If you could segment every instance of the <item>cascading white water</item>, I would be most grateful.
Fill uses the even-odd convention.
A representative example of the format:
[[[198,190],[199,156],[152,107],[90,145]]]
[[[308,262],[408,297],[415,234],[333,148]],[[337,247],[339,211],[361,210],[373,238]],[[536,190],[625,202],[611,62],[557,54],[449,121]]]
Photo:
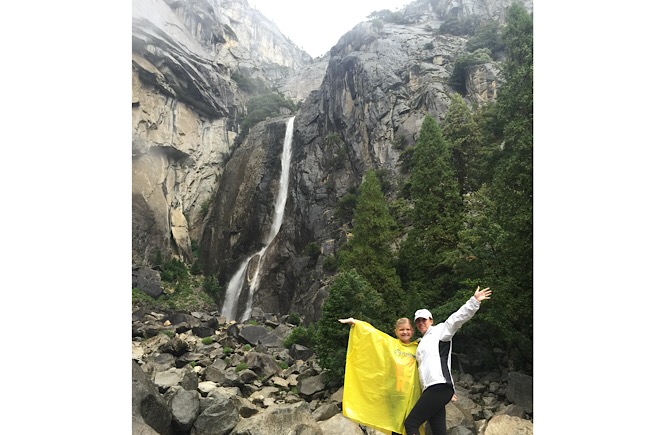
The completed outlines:
[[[291,146],[295,116],[288,119],[281,159],[281,171],[279,188],[275,203],[275,209],[272,223],[269,234],[261,250],[249,256],[241,264],[238,270],[229,281],[221,313],[228,321],[235,320],[240,295],[249,263],[254,257],[258,256],[258,260],[250,284],[248,297],[246,307],[240,320],[245,320],[250,317],[252,300],[254,293],[260,282],[260,274],[264,254],[280,230],[283,219],[288,190],[289,171],[291,156]]]

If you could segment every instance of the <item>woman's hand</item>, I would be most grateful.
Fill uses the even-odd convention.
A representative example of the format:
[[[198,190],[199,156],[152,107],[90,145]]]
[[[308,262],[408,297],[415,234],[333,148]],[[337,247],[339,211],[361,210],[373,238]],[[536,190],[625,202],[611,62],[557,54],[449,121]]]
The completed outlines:
[[[491,296],[492,292],[489,288],[489,287],[482,290],[481,291],[479,286],[478,286],[474,294],[474,296],[478,302],[480,302],[486,299],[490,299],[490,294]]]
[[[346,319],[339,319],[337,320],[341,323],[347,324],[350,323],[354,325],[355,325],[355,319],[351,317],[350,317]]]

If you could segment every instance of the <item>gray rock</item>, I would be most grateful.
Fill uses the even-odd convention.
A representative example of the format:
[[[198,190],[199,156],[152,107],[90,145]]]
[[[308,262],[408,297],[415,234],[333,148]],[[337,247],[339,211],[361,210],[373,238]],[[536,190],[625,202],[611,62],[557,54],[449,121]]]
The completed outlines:
[[[272,405],[261,412],[249,418],[240,421],[232,433],[232,435],[265,435],[286,434],[291,433],[301,435],[322,435],[324,433],[314,419],[305,401],[294,404],[278,404]]]
[[[325,375],[317,375],[298,380],[298,388],[301,394],[307,396],[311,396],[318,392],[324,391],[325,387]]]
[[[533,435],[533,423],[530,421],[507,415],[498,415],[493,417],[489,420],[485,429],[484,435]]]
[[[158,297],[164,293],[159,272],[155,270],[147,268],[139,268],[132,272],[132,287],[137,288],[141,290],[154,298]]]
[[[515,372],[511,372],[508,376],[508,380],[506,388],[506,398],[511,402],[520,406],[526,412],[530,414],[533,412],[533,378],[530,376]]]
[[[132,417],[138,421],[146,424],[160,434],[165,433],[170,425],[172,416],[166,401],[159,393],[158,389],[146,375],[136,362],[132,361]]]
[[[209,406],[199,415],[194,423],[197,435],[226,435],[230,433],[236,425],[240,419],[239,412],[237,405],[233,400],[221,398],[216,398],[213,404]]]
[[[173,422],[177,429],[184,431],[188,431],[192,426],[198,415],[200,406],[199,396],[197,392],[180,388],[176,390],[176,391],[169,401],[169,405],[173,418]]]

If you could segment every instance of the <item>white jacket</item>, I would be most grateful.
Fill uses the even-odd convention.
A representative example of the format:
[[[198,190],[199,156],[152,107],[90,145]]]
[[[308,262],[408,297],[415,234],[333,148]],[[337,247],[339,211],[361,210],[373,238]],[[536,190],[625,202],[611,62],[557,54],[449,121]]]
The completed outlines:
[[[444,322],[430,326],[418,344],[416,355],[421,388],[423,391],[428,387],[435,384],[448,383],[454,388],[451,371],[452,337],[462,325],[472,317],[480,307],[480,303],[473,296]]]

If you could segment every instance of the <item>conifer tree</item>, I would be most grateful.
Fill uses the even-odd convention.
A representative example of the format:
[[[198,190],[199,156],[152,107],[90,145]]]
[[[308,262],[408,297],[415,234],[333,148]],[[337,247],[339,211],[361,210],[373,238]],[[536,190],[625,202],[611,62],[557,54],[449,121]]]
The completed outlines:
[[[324,303],[321,316],[315,326],[315,348],[320,365],[327,370],[330,382],[342,383],[344,377],[346,356],[349,332],[348,326],[340,324],[336,319],[352,317],[368,322],[378,329],[390,331],[392,326],[382,323],[382,313],[386,312],[383,300],[376,290],[361,276],[354,270],[339,272],[335,277],[329,289],[329,296]]]
[[[389,211],[386,199],[381,189],[378,177],[373,169],[366,173],[365,178],[360,187],[352,222],[352,236],[347,244],[340,253],[340,270],[346,270],[355,269],[382,297],[389,311],[385,320],[388,324],[397,317],[403,317],[405,308],[400,280],[395,268],[395,251],[393,247],[396,233],[396,224]]]
[[[451,144],[452,160],[461,195],[468,192],[476,190],[479,186],[482,178],[480,162],[481,148],[481,137],[479,128],[472,112],[459,94],[453,94],[449,108],[442,122],[442,131],[444,139]]]
[[[425,303],[431,306],[440,302],[457,289],[458,284],[452,270],[457,242],[457,234],[461,223],[462,203],[458,184],[453,168],[450,144],[444,140],[441,129],[434,118],[428,114],[424,119],[411,159],[410,194],[414,206],[413,215],[413,225],[400,251],[400,272],[407,291],[416,295],[421,299],[415,303]]]
[[[507,56],[501,68],[503,83],[499,90],[495,107],[485,111],[486,131],[485,141],[499,140],[502,146],[498,149],[487,167],[493,169],[491,181],[467,198],[464,224],[460,234],[460,253],[457,271],[463,276],[482,281],[481,285],[493,287],[495,303],[487,306],[469,328],[465,328],[465,334],[479,333],[477,337],[492,340],[491,346],[507,349],[512,362],[522,367],[532,361],[533,307],[533,166],[532,162],[533,138],[532,18],[522,6],[514,5],[509,8],[506,27],[503,34]],[[484,322],[489,322],[492,327],[486,327]]]

